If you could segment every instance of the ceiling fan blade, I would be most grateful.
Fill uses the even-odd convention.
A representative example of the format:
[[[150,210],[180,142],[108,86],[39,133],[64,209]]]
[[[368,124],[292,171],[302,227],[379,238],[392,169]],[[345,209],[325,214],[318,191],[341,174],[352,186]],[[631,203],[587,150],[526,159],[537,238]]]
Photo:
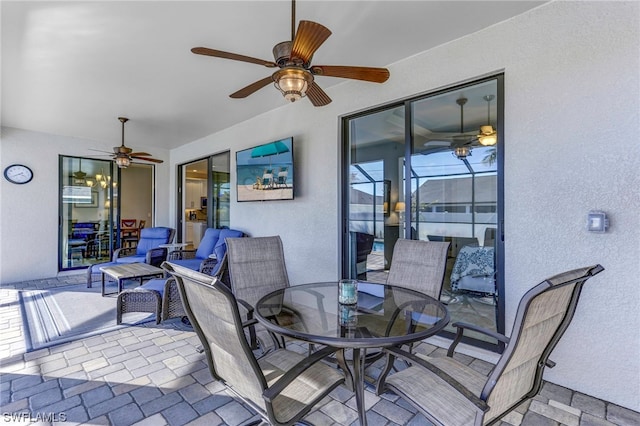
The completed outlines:
[[[143,157],[137,156],[133,156],[132,154],[131,158],[134,159],[142,160],[157,163],[163,163],[163,160],[156,159]]]
[[[324,42],[331,35],[331,31],[322,25],[315,22],[302,20],[299,24],[292,46],[290,57],[291,59],[296,58],[300,59],[305,64],[309,63],[314,53]]]
[[[271,76],[264,78],[249,85],[241,89],[230,95],[231,98],[244,98],[252,94],[258,90],[264,87],[273,82],[273,80]]]
[[[320,106],[324,106],[332,102],[331,98],[314,82],[313,82],[306,92],[306,95],[314,106],[318,107]]]
[[[190,50],[195,54],[217,57],[221,58],[234,60],[262,65],[271,68],[277,67],[277,64],[273,62],[251,57],[218,50],[202,47],[195,47]]]
[[[313,66],[310,69],[313,74],[321,76],[336,77],[361,80],[366,81],[380,83],[386,82],[390,75],[389,71],[385,68],[366,67],[356,66],[334,66],[319,65]]]
[[[133,152],[128,155],[133,156],[151,156],[153,155],[145,152]]]

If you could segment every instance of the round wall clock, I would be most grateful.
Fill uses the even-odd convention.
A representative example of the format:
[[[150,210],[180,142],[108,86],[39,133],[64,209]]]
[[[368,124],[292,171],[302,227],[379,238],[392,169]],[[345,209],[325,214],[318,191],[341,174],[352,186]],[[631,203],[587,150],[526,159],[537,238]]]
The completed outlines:
[[[24,165],[18,164],[14,164],[5,168],[4,173],[4,177],[10,182],[17,184],[25,184],[31,181],[33,177],[33,173],[31,169]]]

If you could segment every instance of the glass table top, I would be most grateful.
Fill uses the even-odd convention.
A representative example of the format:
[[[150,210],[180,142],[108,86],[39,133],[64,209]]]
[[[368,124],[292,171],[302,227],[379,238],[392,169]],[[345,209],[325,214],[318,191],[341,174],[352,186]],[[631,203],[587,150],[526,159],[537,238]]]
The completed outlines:
[[[346,305],[338,303],[338,281],[293,286],[273,292],[259,300],[256,306],[256,318],[270,330],[296,339],[338,347],[382,347],[421,340],[436,333],[446,326],[449,320],[447,309],[442,303],[426,295],[409,289],[389,285],[358,282],[358,304]]]

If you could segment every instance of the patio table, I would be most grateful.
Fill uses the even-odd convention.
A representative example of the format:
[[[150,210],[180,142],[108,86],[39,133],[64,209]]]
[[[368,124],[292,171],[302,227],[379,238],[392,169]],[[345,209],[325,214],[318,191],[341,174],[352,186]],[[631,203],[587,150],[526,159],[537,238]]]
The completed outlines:
[[[449,321],[449,315],[444,305],[437,300],[419,292],[396,286],[358,282],[358,304],[346,305],[338,303],[338,282],[324,282],[292,286],[272,292],[258,301],[255,310],[255,318],[272,332],[307,342],[341,348],[337,355],[337,360],[347,376],[347,382],[351,382],[356,398],[357,411],[361,425],[366,425],[364,401],[364,349],[389,347],[418,341],[433,335],[444,328]],[[352,369],[347,365],[344,354],[345,349],[353,349]]]
[[[143,279],[153,277],[164,276],[164,270],[154,266],[144,263],[137,263],[120,264],[100,267],[101,275],[101,286],[102,296],[105,296],[105,275],[108,275],[116,280],[118,285],[117,295],[123,290],[123,281],[126,279],[139,279],[141,284],[143,283]]]

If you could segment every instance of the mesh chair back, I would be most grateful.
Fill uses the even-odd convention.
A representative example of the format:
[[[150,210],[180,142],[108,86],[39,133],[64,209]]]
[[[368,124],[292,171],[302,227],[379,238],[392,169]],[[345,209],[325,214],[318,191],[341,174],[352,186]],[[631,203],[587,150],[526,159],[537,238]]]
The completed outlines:
[[[443,283],[449,242],[427,241],[400,239],[395,244],[393,254],[392,263],[387,280],[387,284],[399,286],[412,289],[428,295],[434,298],[439,299]]]
[[[166,261],[162,267],[175,277],[187,315],[204,348],[212,375],[218,380],[222,380],[242,396],[266,411],[266,406],[262,394],[268,385],[244,336],[236,300],[231,292],[215,278]]]
[[[290,286],[285,264],[282,242],[279,236],[269,237],[241,238],[226,238],[227,248],[226,261],[230,276],[230,282],[233,292],[237,298],[245,301],[254,306],[261,297],[273,291]]]
[[[510,341],[500,360],[489,377],[482,394],[481,398],[486,400],[490,408],[484,419],[485,424],[507,411],[524,399],[534,396],[539,390],[543,371],[547,359],[568,326],[574,314],[582,287],[587,279],[603,270],[600,265],[573,270],[554,276],[539,284],[526,293],[520,301]]]

